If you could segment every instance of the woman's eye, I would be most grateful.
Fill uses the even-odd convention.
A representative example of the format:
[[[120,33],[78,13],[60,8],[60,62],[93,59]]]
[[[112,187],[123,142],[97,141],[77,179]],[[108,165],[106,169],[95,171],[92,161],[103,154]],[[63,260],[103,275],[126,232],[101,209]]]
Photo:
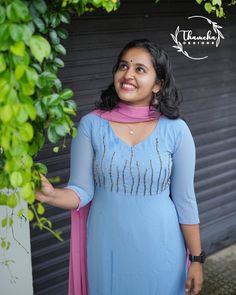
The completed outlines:
[[[127,67],[127,65],[125,64],[120,64],[119,67],[120,70],[126,69]]]
[[[138,66],[137,71],[141,73],[145,73],[145,72],[144,68],[140,67],[139,68]]]

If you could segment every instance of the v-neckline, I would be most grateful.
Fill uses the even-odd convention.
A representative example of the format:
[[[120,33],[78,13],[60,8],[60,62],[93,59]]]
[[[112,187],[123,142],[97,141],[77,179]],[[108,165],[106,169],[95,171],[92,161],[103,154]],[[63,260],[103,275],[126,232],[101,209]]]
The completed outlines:
[[[161,115],[158,120],[155,127],[151,133],[145,138],[136,144],[132,145],[131,145],[126,142],[116,134],[111,125],[109,121],[110,120],[106,120],[108,125],[109,130],[110,130],[114,137],[120,141],[121,143],[130,148],[134,148],[140,145],[141,145],[150,139],[156,132],[159,128],[159,125],[161,121],[162,117],[162,115]]]

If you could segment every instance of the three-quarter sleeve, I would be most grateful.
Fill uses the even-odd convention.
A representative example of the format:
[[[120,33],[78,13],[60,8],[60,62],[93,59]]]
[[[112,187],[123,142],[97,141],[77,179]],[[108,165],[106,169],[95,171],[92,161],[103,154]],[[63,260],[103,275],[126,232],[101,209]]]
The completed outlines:
[[[89,130],[89,123],[87,119],[83,116],[78,124],[76,136],[72,141],[71,147],[70,168],[70,176],[68,184],[65,188],[71,189],[79,196],[80,200],[80,204],[77,210],[86,205],[92,200],[94,193],[93,163],[93,159],[94,153]]]
[[[198,207],[195,194],[194,185],[195,164],[196,158],[196,150],[194,141],[190,130],[187,124],[182,120],[181,130],[178,135],[176,141],[172,159],[173,161],[170,187],[172,200],[176,208],[178,219],[180,224],[196,224],[200,223]]]

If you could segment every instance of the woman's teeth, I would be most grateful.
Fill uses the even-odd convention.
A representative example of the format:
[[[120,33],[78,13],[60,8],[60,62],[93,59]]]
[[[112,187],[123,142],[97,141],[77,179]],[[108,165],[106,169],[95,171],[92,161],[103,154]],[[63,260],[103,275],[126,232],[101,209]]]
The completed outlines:
[[[124,83],[122,83],[122,87],[123,89],[132,90],[136,88],[135,86],[130,84]]]

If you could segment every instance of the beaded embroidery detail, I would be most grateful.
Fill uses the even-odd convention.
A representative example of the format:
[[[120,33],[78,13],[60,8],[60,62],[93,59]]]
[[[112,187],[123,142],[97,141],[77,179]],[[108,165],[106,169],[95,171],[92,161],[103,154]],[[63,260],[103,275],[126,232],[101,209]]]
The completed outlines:
[[[102,145],[103,149],[102,150],[101,161],[98,160],[98,156],[94,156],[93,168],[94,182],[96,186],[106,188],[108,189],[107,185],[110,181],[110,191],[113,192],[114,188],[118,194],[118,192],[130,195],[139,195],[141,194],[145,196],[150,195],[158,194],[167,189],[170,183],[170,179],[172,167],[172,160],[171,153],[165,154],[164,156],[169,158],[163,162],[163,156],[160,150],[158,139],[155,137],[155,146],[157,157],[154,159],[149,159],[145,168],[145,162],[140,162],[140,160],[135,158],[135,149],[131,146],[129,159],[124,159],[123,164],[122,161],[117,162],[116,151],[112,152],[111,157],[108,152],[108,147],[105,140],[105,136],[103,136]],[[153,170],[156,165],[160,169]],[[142,191],[139,190],[142,186]]]

